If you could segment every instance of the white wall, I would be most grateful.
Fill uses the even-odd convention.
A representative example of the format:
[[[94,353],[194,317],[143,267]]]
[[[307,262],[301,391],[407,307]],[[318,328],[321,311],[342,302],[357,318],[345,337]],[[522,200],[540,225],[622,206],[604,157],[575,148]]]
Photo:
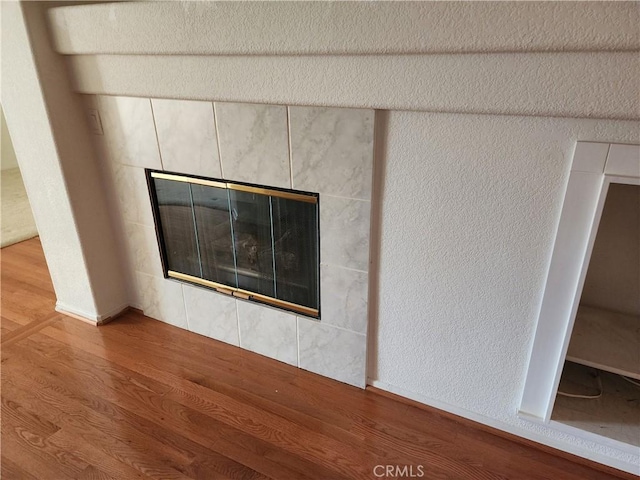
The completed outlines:
[[[70,90],[68,77],[62,59],[51,50],[44,14],[37,2],[2,2],[2,100],[25,187],[28,195],[57,297],[57,307],[96,321],[116,313],[128,304],[111,225],[111,219],[84,115],[81,98]]]
[[[575,142],[584,139],[638,144],[640,127],[638,122],[397,112],[391,112],[387,139],[380,264],[380,303],[375,344],[370,346],[370,379],[378,386],[510,431],[524,430],[547,437],[551,444],[603,453],[637,466],[638,456],[587,442],[517,419],[516,412],[520,401],[532,342]]]
[[[634,52],[547,52],[519,54],[496,53],[484,54],[297,56],[187,56],[131,55],[79,55],[70,57],[69,62],[78,92],[206,100],[213,98],[219,101],[427,111],[627,119],[637,119],[640,111],[640,98],[637,94],[637,80],[640,76],[640,57]]]
[[[528,2],[520,5],[514,2],[247,2],[241,6],[233,2],[163,2],[156,4],[145,2],[128,2],[124,4],[112,4],[64,7],[53,10],[51,15],[57,51],[66,54],[103,54],[107,53],[167,55],[182,54],[212,55],[325,54],[361,54],[487,52],[636,50],[640,39],[637,31],[640,15],[636,2],[584,2],[578,5],[562,2]]]
[[[0,127],[1,131],[0,146],[0,170],[6,170],[19,167],[18,165],[13,146],[4,115],[4,112],[0,104]]]
[[[135,2],[116,4],[75,6],[51,9],[52,35],[60,52],[68,54],[78,92],[91,93],[262,103],[390,109],[627,119],[639,118],[640,106],[636,80],[640,75],[640,36],[636,25],[640,23],[640,10],[635,2],[500,2],[218,2],[162,2],[153,4]]]
[[[418,19],[404,36],[404,23],[392,21],[385,30],[366,29],[367,18],[383,18],[389,4],[365,4],[377,13],[356,12],[354,22],[334,22],[341,7],[329,2],[318,8],[313,22],[337,26],[332,35],[316,35],[299,4],[283,4],[280,16],[298,30],[265,29],[255,4],[235,4],[226,29],[262,33],[246,36],[247,42],[231,42],[218,52],[201,34],[215,29],[216,4],[180,3],[156,6],[122,5],[65,7],[66,15],[54,16],[54,37],[65,53],[75,53],[68,59],[77,92],[267,103],[373,107],[391,109],[388,126],[377,131],[386,172],[382,182],[380,266],[379,308],[371,311],[374,329],[370,377],[381,387],[553,446],[630,470],[640,464],[639,455],[572,437],[545,427],[520,420],[514,415],[521,393],[574,143],[578,140],[639,143],[637,122],[640,111],[637,83],[640,66],[636,3],[502,4],[505,13],[496,13],[494,4],[466,7],[454,4],[393,4],[405,17]],[[400,38],[389,50],[413,55],[385,55],[387,43],[368,38],[348,48],[353,25],[357,25],[357,38],[369,30],[371,37]],[[305,38],[305,32],[314,38],[298,51],[283,37]],[[309,55],[268,56],[264,53],[304,53]],[[397,110],[425,110],[456,113],[407,112]],[[479,9],[458,16],[461,8]],[[79,45],[89,45],[89,51],[76,50]],[[219,53],[255,53],[224,56]]]

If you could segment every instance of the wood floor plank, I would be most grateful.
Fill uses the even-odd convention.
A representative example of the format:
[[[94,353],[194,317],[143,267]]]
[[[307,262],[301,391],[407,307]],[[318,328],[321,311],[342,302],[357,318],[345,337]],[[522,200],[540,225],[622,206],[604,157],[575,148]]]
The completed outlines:
[[[106,423],[106,417],[102,418],[90,409],[86,408],[69,398],[52,392],[47,397],[50,402],[42,402],[40,398],[26,397],[24,392],[12,385],[12,393],[22,402],[38,409],[47,408],[45,415],[51,420],[61,424],[66,433],[72,434],[76,441],[82,441],[97,447],[105,454],[136,468],[146,465],[157,465],[158,471],[162,465],[165,475],[181,478],[178,473],[193,460],[193,455],[186,452],[181,452],[137,430],[124,425],[114,423],[106,430],[102,430]],[[54,443],[62,434],[58,435],[54,434],[49,440]],[[139,454],[127,455],[128,451],[145,452],[144,455]],[[148,474],[149,468],[143,473]],[[29,387],[34,387],[29,383]]]
[[[22,467],[3,455],[1,456],[0,463],[0,478],[7,480],[40,480],[39,478],[33,475],[28,472]]]
[[[88,465],[69,450],[59,448],[48,439],[31,432],[26,428],[3,417],[1,429],[2,435],[2,453],[10,459],[19,464],[29,473],[39,478],[58,478],[62,476],[66,478],[73,478],[85,469]]]
[[[2,456],[1,460],[3,465],[7,463],[14,466],[6,476],[4,470],[2,477],[5,480],[21,480],[24,478],[33,478],[38,480],[47,479],[63,479],[72,478],[76,475],[63,472],[55,462],[49,459],[43,459],[37,452],[35,448],[25,448],[3,432],[2,447]]]
[[[0,330],[1,332],[0,337],[0,341],[6,337],[10,332],[15,330],[23,326],[23,325],[13,321],[6,317],[2,316],[0,319]]]
[[[358,397],[358,403],[349,405],[348,409],[344,408],[341,396],[330,396],[314,394],[309,395],[286,384],[282,385],[282,379],[271,378],[257,366],[251,366],[248,374],[239,375],[234,372],[227,374],[230,361],[224,360],[227,364],[217,365],[218,357],[199,358],[195,364],[191,359],[184,359],[178,350],[176,354],[177,363],[173,357],[159,367],[199,385],[251,403],[258,403],[262,409],[284,416],[294,416],[307,425],[314,424],[322,425],[325,435],[335,426],[337,434],[342,436],[349,435],[356,441],[361,441],[367,433],[357,426],[364,423],[376,425],[374,421],[366,421],[356,412],[362,409],[362,415],[367,415],[366,406],[367,393],[354,388],[352,394]],[[107,346],[112,341],[116,344],[124,346],[131,342],[132,351],[143,352],[145,357],[153,359],[153,363],[162,361],[145,342],[126,332],[118,334],[119,330],[103,328],[99,339],[95,343]],[[83,335],[77,331],[83,327],[69,323],[64,327],[65,333]],[[403,416],[397,416],[389,421],[385,428],[403,423]],[[158,344],[156,350],[160,351],[163,357],[172,346],[163,347]],[[428,446],[433,447],[444,439],[435,439]],[[278,379],[282,389],[274,389],[274,383]],[[415,427],[414,423],[406,422],[406,427]],[[231,347],[234,352],[239,352],[237,348]],[[265,364],[268,359],[261,359]],[[280,362],[269,361],[276,364]]]
[[[195,479],[243,480],[268,480],[268,477],[254,470],[250,469],[238,462],[213,452],[208,452],[205,454],[197,457],[185,471],[184,473]]]
[[[6,347],[7,346],[29,336],[49,324],[56,320],[59,314],[53,313],[15,329],[2,337],[2,345]]]
[[[81,406],[76,402],[55,392],[38,396],[29,396],[29,392],[22,390],[19,386],[11,385],[12,396],[22,399],[35,410],[47,408],[47,415],[53,420],[65,424],[65,433],[76,428],[88,429],[87,425],[91,425],[93,438],[100,440],[101,436],[96,434],[98,430],[104,435],[128,441],[129,447],[147,450],[152,449],[166,455],[167,446],[181,453],[181,465],[173,465],[178,470],[191,478],[267,479],[263,476],[243,465],[214,452],[171,432],[160,425],[152,423],[140,417],[98,398],[91,402],[90,407]],[[24,377],[22,383],[32,391],[34,385],[24,381]],[[149,439],[165,442],[165,446],[159,446]],[[71,423],[65,420],[66,414],[74,419]],[[138,443],[134,440],[146,435],[145,439]],[[56,435],[52,441],[60,441]],[[86,434],[80,434],[86,441]],[[64,407],[65,411],[59,410]]]
[[[2,261],[2,271],[0,275],[5,286],[9,291],[16,292],[18,287],[34,291],[43,299],[54,299],[54,289],[45,263],[39,261],[35,261],[22,257],[16,257],[12,255],[4,255]],[[29,266],[28,270],[24,268],[26,262]]]
[[[174,388],[167,394],[166,399],[199,411],[239,430],[268,442],[274,443],[282,448],[293,452],[309,461],[334,470],[342,475],[352,478],[370,478],[372,466],[381,461],[401,463],[406,459],[400,454],[379,449],[373,444],[365,451],[357,449],[346,443],[335,442],[325,435],[314,432],[289,420],[260,410],[251,405],[246,405],[232,398],[220,395],[199,385],[182,381],[166,371],[137,361],[131,361],[117,352],[109,352],[112,361],[126,366],[144,377],[157,379],[161,384],[173,384]],[[495,478],[489,473],[470,465],[458,464],[450,459],[432,452],[424,451],[424,460],[432,471],[447,475],[458,476],[465,475],[475,478]],[[97,356],[103,355],[103,349],[90,343],[77,340],[75,344]],[[50,327],[41,331],[41,334],[62,337],[57,329]],[[257,424],[252,419],[261,417],[261,422]],[[318,444],[325,445],[324,449],[315,449]]]
[[[20,374],[21,382],[29,385],[32,389],[44,387],[51,412],[57,410],[53,406],[69,409],[76,416],[72,401],[76,398],[88,398],[91,405],[95,406],[107,400],[115,402],[119,407],[131,410],[151,421],[159,421],[170,426],[176,431],[186,431],[191,439],[197,443],[232,459],[239,459],[249,467],[274,478],[292,478],[306,479],[309,468],[320,471],[323,469],[310,463],[305,463],[291,454],[283,455],[273,446],[236,430],[189,408],[149,392],[162,391],[162,387],[147,381],[147,385],[142,384],[145,380],[140,378],[128,387],[114,381],[113,390],[97,379],[85,378],[81,375],[82,367],[75,371],[63,369],[55,362],[39,360],[31,354],[28,358],[20,357],[18,352],[14,352],[15,365],[14,369]],[[98,395],[94,397],[73,389],[73,385],[82,385]],[[67,378],[64,384],[56,379]],[[279,464],[277,459],[283,459],[284,465]],[[271,459],[264,459],[267,454]],[[5,384],[9,382],[3,377]],[[132,377],[136,374],[130,371]],[[332,473],[331,477],[338,477]]]
[[[22,403],[29,403],[40,410],[46,407],[44,414],[52,421],[62,424],[65,433],[77,442],[82,442],[98,448],[102,453],[130,466],[151,478],[160,478],[183,479],[188,478],[180,472],[181,468],[189,464],[192,459],[191,454],[184,455],[154,439],[144,435],[134,429],[129,429],[122,425],[115,424],[106,432],[100,429],[106,422],[98,420],[100,416],[89,409],[83,407],[71,398],[58,394],[50,389],[47,403],[38,403],[37,399],[27,397],[17,388],[5,379],[5,383],[11,387],[9,395],[15,395]],[[51,436],[50,442],[56,442],[63,434]],[[40,372],[44,375],[52,375],[53,368],[48,372]],[[36,385],[27,381],[26,384],[33,389]],[[45,383],[43,375],[35,377]]]
[[[118,479],[106,473],[102,470],[98,468],[93,465],[89,465],[80,475],[81,476],[76,477],[76,480],[118,480]]]
[[[2,267],[2,479],[129,479],[312,480],[372,479],[376,464],[422,466],[428,479],[476,480],[489,479],[573,480],[631,478],[627,474],[586,462],[492,433],[490,429],[436,410],[345,385],[234,347],[150,319],[132,310],[108,325],[98,328],[53,312],[55,298],[38,238],[1,249]]]
[[[130,465],[105,453],[104,450],[87,442],[79,441],[75,432],[66,429],[62,429],[49,439],[51,442],[60,448],[64,448],[71,451],[74,451],[77,456],[89,464],[87,468],[92,467],[96,470],[103,472],[107,475],[116,479],[149,480],[149,477]],[[85,475],[86,469],[79,476]]]
[[[47,438],[58,431],[61,427],[30,411],[20,404],[4,395],[2,398],[2,421],[12,422],[15,425],[21,425],[29,431],[44,438]]]
[[[9,320],[22,326],[26,325],[31,322],[38,320],[43,317],[43,312],[47,312],[45,315],[53,312],[55,305],[53,300],[34,297],[33,288],[27,292],[23,290],[19,290],[14,293],[5,291],[5,281],[1,283],[3,288],[2,315]],[[6,299],[10,294],[11,300]]]
[[[30,240],[9,246],[0,250],[0,279],[2,291],[0,298],[0,309],[3,319],[3,329],[14,330],[31,322],[51,313],[55,306],[55,295],[42,249],[38,237]]]

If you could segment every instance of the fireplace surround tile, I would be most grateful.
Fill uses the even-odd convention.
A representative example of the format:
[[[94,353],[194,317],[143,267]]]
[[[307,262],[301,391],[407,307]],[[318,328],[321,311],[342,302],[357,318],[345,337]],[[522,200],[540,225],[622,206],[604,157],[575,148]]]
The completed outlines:
[[[287,112],[285,106],[227,103],[215,102],[215,109],[224,177],[233,180],[291,189],[287,120]]]
[[[148,168],[162,168],[158,148],[151,107],[150,99],[145,98],[99,96],[99,101],[101,117],[105,143],[112,161],[127,165]]]
[[[193,174],[217,178],[221,177],[221,173],[216,136],[213,107],[211,102],[160,99],[151,99],[163,169],[171,171],[180,171],[186,168]]]
[[[298,366],[296,331],[296,316],[273,308],[243,301],[237,301],[240,336],[240,346],[251,351],[273,358],[292,365]]]
[[[293,188],[304,190],[317,191],[323,194],[370,200],[372,179],[373,153],[373,131],[374,111],[360,109],[301,107],[289,107],[293,178]]]
[[[139,272],[136,272],[136,289],[141,308],[146,315],[169,324],[182,328],[187,329],[186,315],[182,290],[182,285],[176,282],[168,281],[162,277],[158,277]]]
[[[330,265],[321,265],[321,307],[323,323],[336,326],[363,334],[367,332],[368,298],[368,273],[346,269]]]
[[[154,226],[144,169],[136,165],[149,165],[149,158],[134,163],[130,156],[140,146],[147,145],[152,130],[156,153],[161,147],[154,133],[159,124],[160,143],[164,141],[162,121],[180,128],[180,118],[190,107],[184,105],[209,104],[202,102],[152,100],[157,113],[154,126],[150,99],[117,98],[100,96],[87,98],[87,108],[99,108],[106,135],[94,137],[102,155],[108,187],[113,195],[127,261],[126,268],[131,274],[131,302],[151,317],[359,387],[365,387],[365,363],[368,287],[372,148],[374,112],[335,108],[316,108],[216,103],[210,120],[200,119],[216,125],[221,149],[221,177],[229,180],[291,188],[289,145],[293,148],[294,188],[320,193],[321,279],[321,321],[311,320],[265,306],[231,298],[210,290],[189,286],[164,278],[158,270],[159,252],[154,238]],[[176,164],[169,163],[163,167],[181,173],[216,177],[211,173],[202,172],[200,163],[190,160],[192,146],[180,140],[167,140],[175,150]],[[132,119],[145,117],[151,128],[143,128]],[[257,159],[256,150],[269,160],[267,167]],[[135,117],[120,121],[119,116],[127,110]],[[171,119],[161,119],[165,112]],[[311,152],[315,144],[320,151]],[[162,110],[168,104],[177,106]]]
[[[205,289],[187,285],[182,285],[189,329],[190,331],[234,345],[239,346],[236,299],[223,294],[215,293]]]
[[[320,229],[322,237],[321,244],[321,262],[325,264],[334,265],[362,271],[368,271],[369,257],[370,202],[366,201],[327,196],[325,195],[320,198]]]
[[[118,207],[123,218],[129,222],[141,224],[153,228],[154,224],[150,201],[147,188],[145,173],[142,168],[132,167],[113,162],[111,166],[114,178],[115,188],[115,193],[117,197]]]
[[[157,277],[163,277],[162,267],[159,256],[155,228],[135,223],[125,222],[124,227],[127,254],[129,263],[136,271],[156,276]]]
[[[362,388],[365,386],[366,348],[366,336],[364,335],[341,329],[302,317],[298,317],[298,335],[300,364],[301,368]]]

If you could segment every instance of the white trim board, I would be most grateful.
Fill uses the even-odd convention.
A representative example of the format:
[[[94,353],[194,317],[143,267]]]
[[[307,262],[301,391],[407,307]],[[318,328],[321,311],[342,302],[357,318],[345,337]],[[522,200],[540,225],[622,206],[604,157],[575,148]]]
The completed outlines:
[[[518,413],[522,419],[533,419],[549,424],[552,411],[590,259],[605,200],[610,183],[640,184],[640,145],[626,145],[585,142],[577,142],[550,265],[531,354],[522,398]]]
[[[57,300],[55,307],[55,311],[64,314],[70,314],[70,315],[83,320],[89,323],[99,325],[123,312],[125,310],[131,306],[128,304],[122,305],[102,315],[98,315],[94,313],[90,313],[66,304]]]
[[[567,2],[539,2],[527,5],[516,2],[298,2],[191,2],[187,5],[176,2],[124,2],[57,6],[47,10],[55,50],[62,54],[235,55],[292,55],[399,54],[480,52],[638,50],[640,39],[636,34],[640,13],[633,3],[590,2],[582,4]]]
[[[635,120],[639,118],[640,102],[635,81],[640,75],[640,63],[635,52],[578,52],[572,53],[431,55],[289,56],[75,55],[66,57],[76,92],[90,94],[230,102],[339,107],[459,113]]]

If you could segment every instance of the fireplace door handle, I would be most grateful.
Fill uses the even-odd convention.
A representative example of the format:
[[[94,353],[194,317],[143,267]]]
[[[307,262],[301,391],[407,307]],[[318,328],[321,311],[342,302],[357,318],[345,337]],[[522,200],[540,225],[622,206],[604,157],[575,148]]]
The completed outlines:
[[[247,300],[251,298],[251,295],[243,293],[244,292],[239,292],[235,291],[237,292],[233,292],[233,296],[235,296],[235,297]]]

